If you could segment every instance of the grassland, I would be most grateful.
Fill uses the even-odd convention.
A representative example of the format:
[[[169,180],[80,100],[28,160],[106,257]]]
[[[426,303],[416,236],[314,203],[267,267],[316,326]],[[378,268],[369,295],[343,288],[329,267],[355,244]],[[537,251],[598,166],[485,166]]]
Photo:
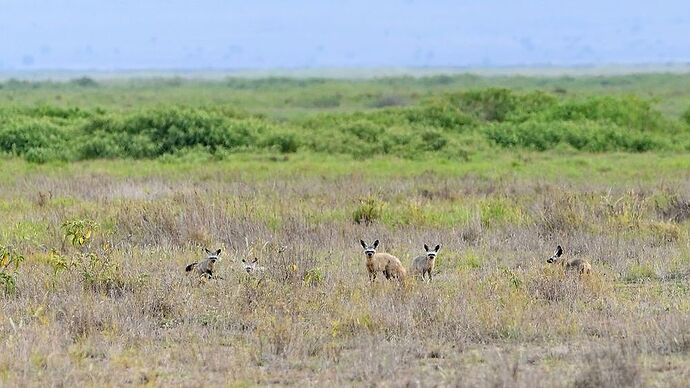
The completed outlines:
[[[0,324],[0,385],[120,385],[251,386],[268,384],[422,386],[685,386],[690,378],[690,161],[686,149],[689,75],[650,75],[562,78],[446,76],[366,80],[252,80],[192,81],[178,79],[57,83],[6,81],[0,90],[0,138],[20,123],[82,136],[87,128],[132,134],[133,123],[181,112],[180,120],[243,120],[272,129],[267,134],[293,133],[295,149],[255,146],[210,148],[203,145],[138,156],[78,157],[82,137],[66,138],[70,152],[37,159],[15,146],[0,157],[0,242],[3,262],[22,261],[3,269]],[[369,283],[359,239],[377,239],[407,267],[425,243],[442,245],[433,282]],[[384,153],[374,146],[386,138],[357,137],[352,121],[372,123],[392,138],[430,129],[447,141],[441,147],[416,153],[414,140]],[[648,149],[623,148],[612,136],[598,152],[559,139],[535,148],[530,136],[556,127],[556,135],[590,133],[593,140],[602,130],[650,141]],[[202,257],[202,247],[223,249],[217,272],[224,278],[200,283],[184,275],[183,266]],[[589,259],[595,274],[579,281],[544,263],[558,243],[564,246],[567,257]],[[505,145],[483,135],[500,128],[513,135],[524,122],[543,123],[523,132],[527,142]],[[358,147],[324,151],[309,145],[309,136],[355,143]],[[254,278],[241,271],[240,260],[255,257],[268,271]],[[485,115],[496,107],[509,107],[500,118]],[[559,112],[580,112],[582,116],[558,116]]]

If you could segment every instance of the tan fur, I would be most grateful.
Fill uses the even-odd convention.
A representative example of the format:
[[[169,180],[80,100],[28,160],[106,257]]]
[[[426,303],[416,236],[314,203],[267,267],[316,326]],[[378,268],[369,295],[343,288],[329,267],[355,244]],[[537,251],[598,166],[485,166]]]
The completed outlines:
[[[414,258],[411,268],[412,274],[415,276],[421,276],[423,280],[427,273],[430,281],[432,278],[432,273],[434,269],[435,265],[435,259],[429,259],[426,255],[422,255]]]
[[[209,279],[213,278],[220,279],[222,278],[218,276],[214,276],[214,270],[215,264],[219,259],[219,254],[221,253],[221,249],[216,250],[218,251],[212,252],[205,248],[204,251],[207,255],[206,258],[200,261],[192,263],[186,266],[185,271],[188,272],[193,272],[198,275]]]
[[[395,278],[400,281],[404,280],[407,274],[407,273],[401,262],[397,257],[391,255],[387,255],[390,257],[385,267],[384,273],[387,279]]]
[[[192,271],[196,274],[200,276],[204,276],[209,278],[213,277],[213,273],[215,264],[215,260],[212,260],[207,258],[199,262],[193,263],[186,267],[186,271],[188,272]]]
[[[590,274],[592,271],[592,267],[590,263],[586,260],[577,258],[569,261],[563,258],[558,259],[554,260],[554,264],[560,265],[567,271],[575,271],[581,275],[586,274]]]
[[[559,265],[567,272],[572,272],[576,271],[580,276],[584,274],[590,274],[592,271],[592,267],[590,263],[586,260],[577,258],[572,260],[567,260],[562,256],[564,251],[560,245],[558,245],[554,253],[546,262],[549,263]]]
[[[366,262],[366,266],[369,274],[370,280],[375,280],[378,273],[383,273],[385,277],[386,265],[392,260],[396,260],[399,264],[400,260],[394,256],[387,253],[375,253],[371,258],[367,258]]]

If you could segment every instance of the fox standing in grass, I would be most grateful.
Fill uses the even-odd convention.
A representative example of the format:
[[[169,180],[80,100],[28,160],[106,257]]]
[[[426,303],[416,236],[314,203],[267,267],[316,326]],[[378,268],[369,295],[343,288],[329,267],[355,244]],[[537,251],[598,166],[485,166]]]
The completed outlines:
[[[360,242],[365,251],[366,261],[366,266],[371,281],[376,280],[377,273],[382,272],[387,279],[396,278],[399,280],[403,280],[406,275],[406,271],[398,258],[387,253],[377,253],[376,250],[379,244],[379,240],[375,240],[373,244],[369,246],[361,239]]]
[[[213,274],[215,263],[219,260],[219,256],[221,249],[213,252],[205,248],[203,249],[207,255],[207,257],[201,261],[192,263],[186,266],[185,271],[189,272],[193,271],[199,275],[205,277],[209,279],[214,278],[220,278]]]
[[[414,259],[412,265],[412,273],[416,276],[421,275],[423,281],[426,273],[427,274],[430,282],[432,279],[432,273],[434,269],[435,265],[435,261],[437,254],[440,249],[440,245],[438,245],[431,251],[428,246],[424,243],[425,255],[419,256]]]
[[[575,270],[581,275],[585,274],[589,274],[592,272],[592,268],[590,264],[587,260],[583,259],[574,259],[569,261],[561,257],[563,253],[562,246],[558,245],[554,253],[547,261],[547,263],[554,263],[562,266],[567,271],[571,271]]]

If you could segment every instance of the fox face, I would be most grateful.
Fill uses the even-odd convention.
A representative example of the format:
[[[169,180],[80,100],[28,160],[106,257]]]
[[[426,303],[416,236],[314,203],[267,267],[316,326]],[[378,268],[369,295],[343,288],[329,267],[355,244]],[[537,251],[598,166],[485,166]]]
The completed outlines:
[[[368,245],[362,240],[359,241],[364,249],[365,256],[369,259],[373,258],[373,257],[376,253],[376,248],[377,248],[379,244],[379,240],[377,238],[372,245]]]
[[[243,267],[246,272],[250,274],[256,272],[258,268],[257,269],[258,258],[255,257],[251,262],[248,261],[244,259],[242,259]]]
[[[429,248],[426,244],[424,244],[424,248],[426,253],[426,256],[429,261],[433,261],[436,257],[438,252],[440,249],[440,245],[436,245],[434,249],[433,250]]]
[[[219,254],[221,253],[221,249],[219,249],[213,252],[209,250],[206,248],[204,248],[204,250],[207,254],[206,260],[208,260],[214,263],[219,260]]]

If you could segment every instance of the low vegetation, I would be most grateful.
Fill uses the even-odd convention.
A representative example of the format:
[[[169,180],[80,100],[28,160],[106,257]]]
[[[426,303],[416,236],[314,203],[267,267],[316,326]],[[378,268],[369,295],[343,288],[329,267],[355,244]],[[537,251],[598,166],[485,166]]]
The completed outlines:
[[[82,79],[67,83],[5,81],[0,89],[0,263],[0,386],[73,385],[209,385],[578,386],[685,386],[690,376],[690,160],[687,156],[688,125],[675,102],[636,97],[630,92],[659,84],[670,91],[688,77],[652,75],[599,79],[487,79],[468,76],[351,81],[274,79],[195,82],[180,79],[113,83]],[[381,241],[376,250],[397,256],[408,271],[425,244],[441,245],[433,267],[433,281],[369,281],[361,242]],[[561,244],[564,258],[588,260],[593,272],[579,278],[546,261]],[[184,267],[208,256],[204,248],[222,252],[212,271],[215,279],[202,279]]]
[[[617,171],[602,172],[602,180],[588,179],[597,170],[580,166],[581,177],[565,181],[557,176],[533,178],[528,170],[515,173],[507,162],[503,175],[490,177],[445,172],[424,161],[425,173],[401,176],[396,168],[381,170],[385,162],[353,161],[352,171],[383,171],[368,177],[355,172],[325,174],[298,165],[262,177],[251,172],[285,164],[267,157],[256,164],[238,161],[188,164],[184,173],[162,161],[143,162],[130,174],[116,162],[74,163],[59,171],[14,160],[10,164],[18,172],[1,187],[1,241],[24,260],[11,274],[14,289],[2,297],[0,376],[6,384],[104,383],[169,385],[298,383],[356,385],[387,381],[392,384],[527,385],[681,385],[689,378],[690,326],[690,223],[679,215],[690,197],[688,169],[647,165],[649,178],[635,181],[610,179]],[[359,240],[381,239],[378,249],[397,255],[407,269],[425,241],[442,242],[431,283],[410,279],[402,285],[380,279],[370,285]],[[546,262],[557,244],[564,245],[564,257],[588,259],[594,272],[580,281]],[[185,274],[185,266],[206,256],[202,247],[223,248],[214,272],[224,279],[200,281]],[[266,269],[259,274],[247,274],[242,263],[256,259]],[[249,169],[247,176],[235,175],[234,169]],[[481,162],[470,162],[472,169],[481,172]]]
[[[685,117],[671,117],[662,113],[651,99],[643,99],[632,94],[614,95],[572,95],[542,90],[522,91],[492,87],[455,91],[443,89],[405,104],[375,104],[370,108],[354,111],[335,110],[331,103],[317,103],[305,108],[301,102],[285,102],[310,113],[287,119],[272,117],[268,109],[254,113],[231,105],[209,104],[203,107],[181,104],[122,109],[113,103],[96,107],[62,106],[47,102],[36,105],[14,104],[0,105],[0,152],[20,156],[32,162],[67,161],[104,158],[178,158],[180,154],[199,153],[222,159],[230,154],[262,151],[286,154],[301,152],[347,155],[362,158],[389,155],[422,160],[433,154],[461,161],[479,152],[497,148],[545,151],[560,148],[591,152],[623,151],[630,152],[690,150],[690,128]],[[274,79],[269,86],[307,91],[322,99],[327,97],[319,90],[330,83],[305,80],[303,85]],[[104,92],[80,79],[61,88],[82,90],[89,95]],[[260,80],[229,84],[228,94],[243,92],[254,82],[257,89],[264,90]],[[0,93],[11,97],[23,88],[8,80]],[[38,91],[56,93],[62,89],[50,84],[37,84]],[[163,83],[156,86],[164,91],[176,86]],[[385,84],[377,84],[384,94]]]

